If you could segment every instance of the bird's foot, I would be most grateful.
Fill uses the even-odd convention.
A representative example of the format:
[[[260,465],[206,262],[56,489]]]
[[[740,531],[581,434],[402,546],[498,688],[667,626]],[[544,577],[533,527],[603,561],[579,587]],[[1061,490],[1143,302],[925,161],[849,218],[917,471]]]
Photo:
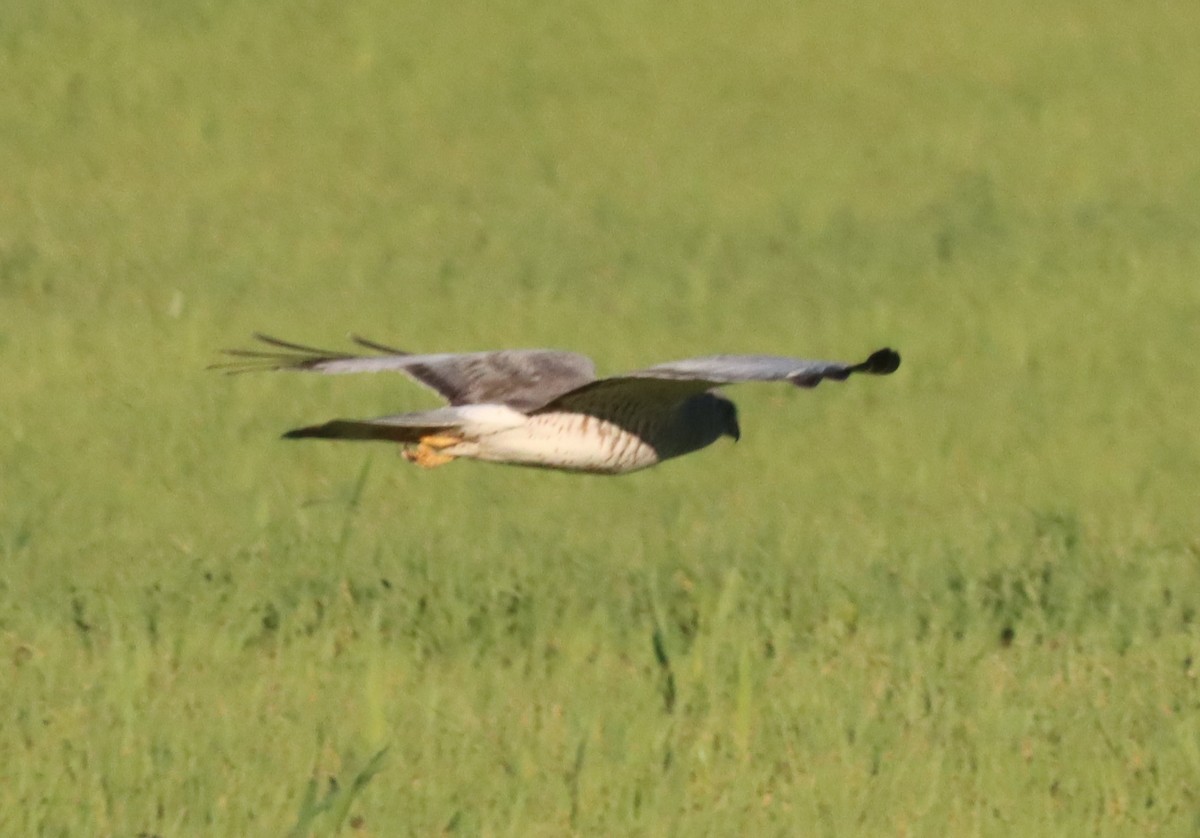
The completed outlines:
[[[405,448],[402,453],[406,460],[413,463],[422,468],[431,469],[448,463],[455,459],[453,455],[442,453],[441,450],[463,441],[455,436],[424,436],[415,448]]]
[[[422,468],[429,469],[443,465],[455,459],[452,455],[443,454],[422,443],[414,448],[404,450],[402,454],[406,460],[413,463]]]

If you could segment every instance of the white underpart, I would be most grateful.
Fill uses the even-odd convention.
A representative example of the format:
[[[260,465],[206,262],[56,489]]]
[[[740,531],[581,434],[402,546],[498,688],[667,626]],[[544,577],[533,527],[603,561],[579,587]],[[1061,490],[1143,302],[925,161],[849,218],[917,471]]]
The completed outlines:
[[[466,441],[443,450],[448,454],[488,461],[598,473],[622,473],[654,465],[660,460],[654,449],[637,435],[614,424],[595,417],[577,413],[553,412],[527,416],[505,407],[480,405],[473,409],[497,411],[462,426]],[[514,415],[522,421],[512,422]]]
[[[505,405],[493,404],[479,404],[477,405],[466,405],[445,409],[451,411],[464,436],[469,440],[487,437],[496,433],[523,427],[529,419],[527,415]],[[471,456],[464,454],[459,454],[455,456]]]

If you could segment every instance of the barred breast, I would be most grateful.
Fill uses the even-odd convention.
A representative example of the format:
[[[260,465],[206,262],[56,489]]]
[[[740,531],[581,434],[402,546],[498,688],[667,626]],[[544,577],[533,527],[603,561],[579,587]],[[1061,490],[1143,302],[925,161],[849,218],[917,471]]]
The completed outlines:
[[[550,412],[531,415],[525,424],[480,439],[476,459],[592,473],[619,474],[657,465],[661,457],[649,440],[657,436],[665,416],[646,417],[633,410],[618,411],[608,418],[569,412]]]

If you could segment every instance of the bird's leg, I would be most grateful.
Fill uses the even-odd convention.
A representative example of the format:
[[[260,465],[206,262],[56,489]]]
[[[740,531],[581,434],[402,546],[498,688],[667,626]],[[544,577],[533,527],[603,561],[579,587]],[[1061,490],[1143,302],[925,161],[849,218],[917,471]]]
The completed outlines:
[[[404,450],[403,456],[409,461],[422,468],[429,469],[443,465],[455,459],[453,456],[438,453],[433,449],[422,444],[413,449]]]
[[[429,435],[422,438],[420,442],[415,449],[405,449],[402,453],[406,460],[426,469],[433,468],[451,462],[455,457],[449,454],[441,453],[441,449],[449,447],[463,441],[458,437]]]
[[[405,459],[420,467],[428,469],[443,465],[455,459],[452,455],[439,453],[436,449],[422,442],[414,448],[406,448],[402,453]]]

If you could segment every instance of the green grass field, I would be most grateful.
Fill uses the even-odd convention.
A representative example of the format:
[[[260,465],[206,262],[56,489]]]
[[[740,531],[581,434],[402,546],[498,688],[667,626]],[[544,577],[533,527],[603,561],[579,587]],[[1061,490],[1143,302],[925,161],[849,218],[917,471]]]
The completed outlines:
[[[1200,6],[1182,3],[756,3],[146,2],[9,1],[0,12],[0,744],[0,835],[335,835],[1194,835],[1200,815]],[[717,350],[857,359],[886,344],[905,355],[898,375],[800,391],[774,385],[737,388],[744,438],[627,478],[592,478],[465,463],[423,473],[384,446],[278,442],[280,431],[322,419],[416,409],[432,398],[399,377],[220,376],[203,368],[254,330],[336,346],[350,330],[422,351],[547,345],[592,353],[604,373]]]

